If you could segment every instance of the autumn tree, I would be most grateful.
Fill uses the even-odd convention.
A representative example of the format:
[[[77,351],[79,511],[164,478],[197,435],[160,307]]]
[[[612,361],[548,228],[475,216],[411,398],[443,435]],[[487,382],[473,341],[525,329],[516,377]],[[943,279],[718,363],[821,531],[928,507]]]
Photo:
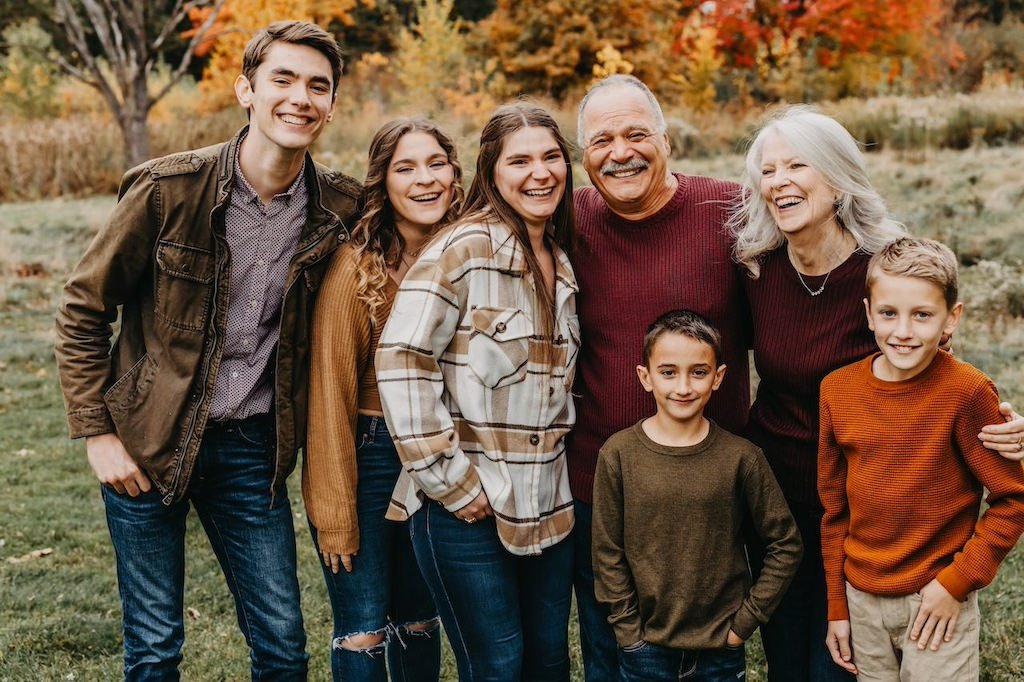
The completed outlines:
[[[469,46],[460,20],[453,18],[454,0],[417,0],[416,16],[411,26],[400,31],[392,61],[392,69],[402,88],[399,99],[415,106],[421,113],[433,117],[446,113],[478,118],[489,113],[495,104],[486,90],[488,74],[482,65],[473,63],[467,56]]]
[[[284,19],[308,21],[326,27],[333,21],[339,21],[347,25],[353,22],[352,12],[359,4],[372,5],[375,0],[229,0],[223,11],[221,24],[211,47],[210,56],[200,86],[207,109],[216,110],[235,105],[232,83],[241,71],[242,59],[245,46],[255,33],[273,22]],[[193,12],[193,22],[198,27],[208,20],[204,13]]]
[[[717,31],[719,53],[725,60],[725,67],[740,71],[745,70],[755,78],[763,78],[767,71],[785,69],[793,59],[826,77],[865,56],[876,66],[884,59],[889,63],[889,72],[882,75],[891,79],[898,75],[903,59],[914,59],[926,55],[936,45],[939,26],[947,12],[945,0],[907,0],[898,3],[882,0],[719,0],[713,3],[703,3],[692,12],[705,12]]]
[[[64,72],[96,89],[102,96],[118,124],[123,138],[126,161],[129,166],[137,165],[150,157],[149,137],[146,124],[150,109],[163,98],[186,73],[192,61],[194,48],[203,38],[224,0],[197,0],[187,3],[182,0],[55,0],[54,21],[61,28],[69,50],[57,56],[57,63]],[[152,75],[187,22],[188,9],[198,5],[210,5],[213,9],[208,18],[187,44],[182,56],[171,69],[169,76],[155,92],[150,89]]]
[[[559,99],[575,94],[591,80],[601,50],[608,46],[618,51],[634,68],[634,74],[656,89],[667,76],[667,64],[664,58],[664,46],[670,42],[670,29],[680,13],[680,0],[638,0],[631,2],[616,0],[499,0],[495,12],[478,26],[484,56],[496,58],[498,68],[506,75],[510,88],[506,95],[521,93],[545,93]]]

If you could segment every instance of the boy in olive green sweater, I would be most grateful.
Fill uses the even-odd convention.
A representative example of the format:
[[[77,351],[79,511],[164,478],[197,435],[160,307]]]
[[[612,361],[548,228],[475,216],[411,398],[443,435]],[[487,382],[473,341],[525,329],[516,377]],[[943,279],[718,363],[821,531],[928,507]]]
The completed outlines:
[[[594,490],[593,556],[597,599],[607,605],[620,650],[621,680],[677,680],[686,672],[701,680],[734,679],[744,671],[744,642],[773,612],[797,569],[802,551],[798,531],[778,485],[759,448],[719,427],[702,415],[705,404],[721,383],[726,367],[720,364],[720,335],[704,318],[690,311],[674,311],[663,315],[651,325],[644,340],[644,364],[636,367],[641,382],[657,403],[657,414],[611,437],[600,451]],[[767,549],[761,574],[752,585],[740,527],[749,518]]]

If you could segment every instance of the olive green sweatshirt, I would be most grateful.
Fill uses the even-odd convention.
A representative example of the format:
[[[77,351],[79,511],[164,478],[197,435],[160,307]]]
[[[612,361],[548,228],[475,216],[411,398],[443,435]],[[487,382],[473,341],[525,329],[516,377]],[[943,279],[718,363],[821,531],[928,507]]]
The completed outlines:
[[[657,444],[646,435],[639,423],[612,436],[601,449],[595,478],[593,520],[593,558],[597,599],[611,608],[610,620],[620,647],[640,641],[677,649],[698,650],[725,647],[729,629],[745,640],[773,613],[796,571],[803,551],[798,530],[778,485],[759,447],[712,424],[708,436],[696,446],[674,447]],[[752,585],[743,542],[743,524],[747,518],[767,549],[762,573]]]

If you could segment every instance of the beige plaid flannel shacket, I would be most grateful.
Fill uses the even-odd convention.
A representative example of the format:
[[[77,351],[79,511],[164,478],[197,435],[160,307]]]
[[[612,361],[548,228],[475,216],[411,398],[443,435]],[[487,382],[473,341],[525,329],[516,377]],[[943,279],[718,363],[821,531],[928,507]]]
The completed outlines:
[[[501,542],[514,555],[535,555],[565,538],[574,526],[573,505],[567,474],[564,440],[575,420],[571,389],[579,346],[575,275],[567,256],[555,246],[556,271],[554,351],[548,355],[534,327],[536,300],[533,283],[522,248],[508,227],[497,222],[458,225],[434,239],[404,278],[376,353],[378,384],[386,420],[403,463],[387,518],[404,521],[423,505],[423,493],[453,512],[470,503],[483,488],[493,509]]]

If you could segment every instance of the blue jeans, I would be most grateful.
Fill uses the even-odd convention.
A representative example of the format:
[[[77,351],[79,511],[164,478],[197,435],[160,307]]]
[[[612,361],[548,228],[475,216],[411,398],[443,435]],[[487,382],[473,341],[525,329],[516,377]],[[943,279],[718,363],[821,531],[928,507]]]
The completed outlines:
[[[616,678],[619,667],[619,653],[613,630],[608,621],[609,609],[596,601],[592,557],[592,505],[574,500],[575,524],[573,533],[574,555],[574,569],[573,582],[575,591],[579,624],[581,649],[586,682],[605,682]]]
[[[744,646],[692,651],[667,648],[644,642],[622,649],[620,655],[621,660],[620,675],[621,682],[675,682],[682,680],[697,682],[726,682],[744,679],[745,673],[745,655]]]
[[[791,504],[791,508],[803,541],[804,553],[796,575],[783,599],[768,623],[762,626],[761,631],[768,667],[769,682],[852,682],[855,678],[834,663],[825,644],[827,629],[827,599],[820,538],[821,512]],[[762,552],[750,551],[750,557],[755,576],[759,571]]]
[[[177,680],[184,635],[183,612],[186,519],[190,505],[194,505],[234,598],[238,623],[250,651],[252,680],[305,680],[307,671],[306,639],[300,610],[293,522],[286,489],[275,497],[271,494],[276,442],[272,419],[262,416],[207,428],[185,497],[171,506],[164,506],[156,489],[133,498],[102,487],[108,525],[116,557],[118,581],[123,613],[124,673],[127,680]]]
[[[359,416],[357,433],[357,460],[358,480],[356,505],[360,539],[359,551],[352,561],[353,569],[350,574],[342,567],[336,575],[321,563],[332,608],[334,624],[331,658],[333,679],[360,682],[384,682],[387,678],[384,653],[394,682],[437,682],[440,674],[441,636],[437,621],[437,611],[417,566],[407,525],[385,519],[385,514],[402,465],[382,417]],[[342,643],[349,635],[386,633],[386,643],[360,650],[345,648]],[[426,630],[408,628],[417,623],[434,625]],[[310,525],[318,556],[317,530]]]
[[[572,544],[566,540],[546,549],[538,556],[521,557],[511,554],[500,544],[493,516],[472,525],[462,521],[435,502],[430,501],[410,519],[413,544],[418,562],[433,595],[456,659],[460,682],[567,682],[569,678],[568,621],[571,599]]]

